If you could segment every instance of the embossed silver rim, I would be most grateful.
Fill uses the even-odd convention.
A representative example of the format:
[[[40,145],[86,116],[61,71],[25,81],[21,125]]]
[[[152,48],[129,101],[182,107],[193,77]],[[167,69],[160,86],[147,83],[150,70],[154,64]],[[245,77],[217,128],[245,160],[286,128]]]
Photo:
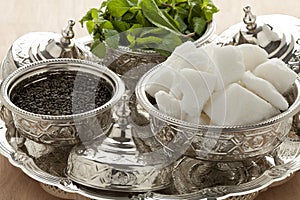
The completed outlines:
[[[82,118],[86,118],[97,114],[105,111],[110,108],[118,102],[122,96],[125,91],[125,86],[122,80],[113,72],[106,67],[102,65],[88,61],[75,59],[62,58],[64,59],[50,59],[48,60],[35,62],[20,68],[19,68],[7,77],[1,84],[1,93],[0,98],[2,102],[11,112],[16,113],[20,115],[35,119],[56,120],[66,120]],[[44,70],[44,72],[51,71],[51,66],[54,70],[54,66],[55,67],[63,68],[65,66],[71,66],[81,68],[81,67],[92,70],[96,72],[102,73],[104,78],[108,79],[112,82],[114,90],[113,96],[108,102],[101,106],[93,110],[78,114],[57,116],[51,115],[42,115],[29,112],[19,108],[11,102],[10,98],[8,93],[12,84],[23,76],[27,73],[38,73],[39,70]]]
[[[207,24],[207,26],[206,30],[204,33],[200,38],[193,42],[196,46],[200,46],[205,43],[210,41],[208,40],[212,37],[216,30],[216,23],[213,21],[212,21]],[[122,46],[118,46],[118,47],[117,51],[129,53],[129,54],[131,53],[135,55],[140,55],[138,54],[145,56],[159,56],[161,55],[156,52],[151,50],[138,50],[132,51],[130,48]],[[88,45],[92,43],[92,37],[90,36],[87,36],[77,39],[77,46],[78,44],[81,48],[86,49]]]
[[[215,32],[216,28],[216,23],[213,21],[208,23],[205,31],[203,35],[198,39],[194,41],[194,43],[197,47],[202,45],[203,43],[208,42],[208,41],[212,36]],[[151,50],[136,50],[132,51],[130,48],[122,46],[119,46],[117,50],[118,50],[121,52],[131,53],[136,55],[137,54],[145,55],[146,53],[146,56],[156,56],[161,55]]]
[[[300,141],[291,141],[287,140],[282,143],[280,147],[276,151],[278,152],[278,156],[288,157],[290,156],[295,158],[291,160],[287,160],[281,164],[277,164],[272,168],[266,171],[259,177],[251,181],[239,185],[219,186],[211,188],[206,188],[194,193],[183,195],[166,195],[155,193],[150,193],[150,197],[146,197],[148,193],[139,195],[144,198],[142,199],[157,200],[191,199],[203,200],[209,197],[204,195],[206,194],[219,200],[243,195],[247,195],[264,189],[272,184],[283,180],[290,176],[293,173],[300,169],[300,162],[299,151]],[[7,130],[4,126],[4,122],[0,120],[0,153],[7,158],[11,164],[19,168],[30,177],[39,182],[55,186],[67,192],[76,193],[93,199],[106,200],[125,200],[130,198],[125,197],[109,196],[95,190],[90,190],[87,188],[81,188],[80,185],[76,185],[67,178],[52,175],[42,170],[34,163],[33,159],[24,153],[13,148],[7,139]]]
[[[138,102],[148,113],[158,119],[176,126],[187,128],[193,130],[206,130],[226,132],[233,132],[245,130],[250,130],[257,129],[263,127],[269,126],[283,120],[287,119],[291,117],[300,111],[300,76],[296,79],[295,83],[297,90],[297,96],[293,104],[284,112],[267,120],[265,120],[259,123],[246,125],[229,126],[201,125],[186,122],[167,115],[161,112],[150,103],[147,97],[145,92],[145,88],[151,76],[159,71],[161,67],[164,67],[163,63],[156,66],[144,74],[138,82],[135,90]]]

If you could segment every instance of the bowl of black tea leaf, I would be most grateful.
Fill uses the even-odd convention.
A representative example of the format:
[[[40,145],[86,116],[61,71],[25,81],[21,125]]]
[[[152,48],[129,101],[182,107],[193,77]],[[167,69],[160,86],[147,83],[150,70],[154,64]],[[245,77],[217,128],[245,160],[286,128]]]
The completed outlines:
[[[56,59],[36,62],[18,69],[2,81],[1,86],[1,101],[5,108],[11,112],[14,124],[18,133],[22,136],[40,143],[55,145],[71,145],[76,144],[81,141],[87,141],[105,134],[113,124],[112,113],[112,108],[121,98],[125,90],[124,82],[113,72],[106,67],[95,63],[82,60],[72,59]]]

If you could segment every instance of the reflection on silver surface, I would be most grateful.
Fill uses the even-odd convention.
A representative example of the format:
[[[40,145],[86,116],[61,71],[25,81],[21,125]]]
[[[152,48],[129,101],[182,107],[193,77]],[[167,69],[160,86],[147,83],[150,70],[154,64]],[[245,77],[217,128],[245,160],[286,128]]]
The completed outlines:
[[[73,145],[81,141],[85,141],[90,140],[102,134],[105,134],[112,124],[112,107],[119,101],[125,90],[125,86],[118,76],[103,66],[91,62],[75,59],[53,59],[33,63],[17,70],[11,74],[2,82],[1,89],[1,100],[6,108],[2,108],[1,113],[2,119],[6,122],[8,127],[12,127],[12,121],[18,132],[25,137],[41,143],[61,146],[62,145]],[[104,80],[112,87],[112,98],[103,105],[92,110],[83,113],[68,115],[41,115],[26,111],[21,109],[12,103],[10,99],[13,93],[18,91],[12,89],[17,88],[17,83],[22,80],[27,80],[32,81],[30,78],[38,75],[42,77],[52,73],[60,73],[67,71],[77,71],[95,75],[95,76]],[[8,111],[12,113],[11,115]]]
[[[18,68],[34,62],[39,61],[50,59],[64,58],[85,59],[88,57],[88,53],[81,50],[78,46],[79,45],[74,38],[75,34],[74,35],[73,27],[75,24],[74,20],[69,19],[67,26],[62,30],[61,34],[56,33],[52,32],[31,32],[24,35],[20,37],[15,41],[13,43],[1,65],[1,79],[5,78],[14,71]]]
[[[297,41],[300,37],[300,20],[294,17],[286,15],[281,15],[277,14],[271,15],[259,16],[257,17],[251,13],[251,7],[244,7],[245,14],[244,19],[244,23],[239,23],[234,25],[230,27],[222,33],[216,38],[215,42],[223,44],[240,45],[238,44],[248,43],[255,44],[261,47],[267,51],[270,58],[276,57],[281,59],[286,62],[290,61],[292,56],[294,56],[298,48],[299,50],[299,45]]]
[[[114,108],[114,119],[116,123],[107,133],[108,137],[99,137],[95,140],[78,145],[74,148],[62,146],[54,149],[42,146],[38,149],[31,149],[34,142],[29,138],[25,139],[16,132],[11,119],[6,118],[11,114],[2,108],[1,114],[6,123],[7,129],[1,120],[0,125],[0,153],[7,157],[12,164],[21,169],[28,175],[39,182],[53,186],[64,191],[80,194],[93,199],[118,200],[132,199],[137,200],[153,199],[167,200],[182,199],[186,200],[193,199],[205,199],[210,198],[218,199],[252,200],[263,189],[286,178],[296,171],[300,169],[300,141],[296,133],[299,125],[298,120],[294,119],[293,127],[286,140],[283,139],[291,124],[287,121],[273,128],[283,133],[262,135],[253,131],[250,135],[238,133],[232,138],[225,137],[220,142],[228,142],[228,146],[219,145],[213,153],[218,153],[222,150],[220,155],[207,154],[197,150],[202,149],[207,150],[207,145],[215,144],[215,138],[206,138],[206,146],[201,146],[196,139],[191,148],[183,149],[188,150],[185,156],[174,154],[174,148],[183,145],[190,147],[189,138],[195,134],[177,134],[186,131],[173,126],[168,125],[156,129],[154,125],[161,125],[160,121],[148,121],[152,116],[140,106],[132,95],[129,102],[124,101]],[[131,69],[142,63],[147,67],[148,60],[138,59],[130,56],[123,57],[116,63],[125,67],[125,74],[119,74],[126,82],[126,78],[133,78],[136,82],[140,77],[135,77],[136,73],[140,75],[146,72],[141,70],[126,74]],[[21,63],[31,62],[27,53],[41,47],[36,43],[32,46],[35,40],[30,40],[32,36],[19,39],[25,41],[31,41],[30,45],[22,43],[16,55],[23,55],[17,60]],[[161,160],[175,164],[174,168],[157,169]],[[266,151],[239,156],[239,154],[254,150],[260,150],[264,145],[269,146]],[[219,39],[231,40],[236,32],[229,31],[229,35],[224,34]],[[12,54],[8,54],[3,66],[11,65],[13,60]],[[300,20],[291,20],[289,16],[285,17],[279,16],[280,19],[285,19],[295,26]],[[294,38],[299,38],[299,31],[297,27],[291,31]],[[100,62],[86,51],[86,59]],[[16,69],[2,67],[7,75]],[[132,90],[136,83],[126,83],[127,89]],[[152,130],[160,130],[155,138],[151,137]],[[164,148],[169,141],[174,142],[172,148]],[[156,58],[151,60],[155,65],[160,61]],[[231,162],[222,160],[226,154]],[[209,36],[199,43],[209,42]],[[293,67],[300,63],[295,58]],[[199,141],[203,140],[204,135],[197,137]],[[298,95],[297,91],[291,99],[292,100]],[[199,160],[205,155],[207,160]],[[219,162],[208,161],[215,159]],[[297,58],[296,53],[291,56]],[[169,177],[173,181],[170,185]],[[158,190],[153,193],[149,190]],[[299,49],[296,43],[295,48]],[[246,145],[242,144],[246,140]],[[278,144],[278,148],[273,150]]]
[[[149,121],[152,133],[152,143],[158,142],[162,144],[160,148],[164,148],[166,153],[181,155],[186,151],[185,154],[191,157],[212,161],[234,161],[246,159],[257,156],[266,154],[272,151],[283,141],[290,130],[292,125],[292,117],[298,113],[300,108],[300,80],[296,80],[294,86],[286,93],[286,97],[290,100],[290,106],[288,110],[280,114],[262,122],[250,125],[232,126],[214,126],[193,124],[168,116],[159,110],[152,104],[147,95],[145,89],[150,78],[161,69],[164,65],[159,65],[148,71],[140,80],[136,88],[137,102],[144,110],[150,114]],[[153,147],[151,151],[157,151],[157,147]]]
[[[155,160],[150,160],[138,151],[137,146],[133,140],[132,135],[132,128],[130,122],[130,110],[127,104],[128,100],[127,96],[125,94],[119,103],[119,104],[115,113],[117,115],[116,122],[112,128],[108,132],[105,137],[99,137],[91,141],[83,143],[73,149],[69,155],[68,164],[66,171],[66,175],[72,180],[78,183],[94,188],[113,191],[132,192],[142,192],[162,189],[168,187],[171,183],[171,175],[172,165],[165,165],[165,160],[160,159],[159,157]]]
[[[45,155],[41,158],[32,158],[27,155],[26,147],[18,148],[15,144],[17,138],[11,136],[1,121],[0,131],[0,152],[9,159],[12,164],[22,169],[29,176],[42,183],[52,185],[67,192],[73,192],[95,199],[115,199],[119,200],[134,199],[158,199],[163,200],[186,199],[205,199],[208,197],[213,197],[217,199],[225,199],[232,196],[237,200],[250,200],[262,189],[267,187],[273,183],[280,181],[286,178],[296,171],[300,169],[300,139],[292,133],[287,140],[282,143],[276,151],[270,154],[257,158],[234,162],[214,163],[184,157],[178,161],[173,174],[174,179],[181,180],[168,189],[163,190],[152,193],[136,194],[112,192],[94,189],[77,184],[71,181],[65,176],[63,172],[67,165],[67,152],[71,151],[65,148],[63,152],[59,149]],[[222,185],[209,187],[204,184],[212,184],[211,180],[217,181]],[[170,191],[179,193],[188,190],[190,193],[178,195],[168,194]],[[207,180],[200,183],[196,177],[201,178],[202,174],[202,180]],[[228,185],[221,184],[222,181]],[[218,180],[218,177],[224,177]]]

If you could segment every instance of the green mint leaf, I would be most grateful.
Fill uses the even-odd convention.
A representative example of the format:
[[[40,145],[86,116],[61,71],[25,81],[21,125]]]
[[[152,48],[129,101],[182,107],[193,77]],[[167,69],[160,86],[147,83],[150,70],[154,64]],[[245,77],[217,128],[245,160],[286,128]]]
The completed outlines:
[[[206,19],[209,23],[210,20],[211,22],[213,18],[213,14],[217,13],[220,10],[209,0],[203,0],[203,3],[201,7],[205,15]]]
[[[196,17],[195,16],[192,20],[192,25],[193,23],[194,30],[198,35],[202,35],[206,28],[206,20],[202,18]]]
[[[175,20],[178,22],[180,29],[181,32],[184,32],[188,27],[184,21],[184,20],[181,16],[181,15],[176,14],[175,16]]]
[[[205,18],[205,16],[202,9],[201,10],[201,6],[200,4],[192,3],[191,4],[192,6],[190,7],[188,19],[188,24],[192,24],[192,20],[194,17],[198,17],[206,19]]]
[[[89,10],[79,21],[82,27],[83,25],[86,21],[93,20],[91,13],[91,10]]]
[[[91,11],[91,16],[94,22],[98,22],[98,10],[94,8],[92,8]]]
[[[120,36],[120,35],[116,30],[104,29],[103,28],[103,32],[105,37],[105,41],[107,45],[108,46],[112,48],[117,48],[119,44]]]
[[[122,20],[125,21],[129,22],[135,18],[136,14],[137,13],[126,12],[128,13],[126,13],[122,16]]]
[[[144,16],[152,23],[156,26],[159,27],[164,28],[173,32],[177,34],[182,34],[174,24],[176,22],[170,22],[169,20],[162,12],[158,7],[154,0],[140,0],[140,5],[142,9]]]
[[[93,21],[95,16],[94,15],[96,14],[94,13],[99,11],[95,8],[91,8],[81,20],[79,21],[81,24],[83,26],[85,22],[89,21]]]
[[[126,31],[126,35],[127,39],[130,44],[129,43],[129,48],[133,48],[131,47],[135,46],[135,39],[140,36],[140,34],[143,30],[143,26],[140,24],[134,24],[131,28]]]
[[[129,12],[133,13],[137,14],[136,13],[140,10],[142,9],[138,6],[134,6],[130,8],[129,11]]]
[[[88,31],[89,34],[92,34],[94,30],[95,24],[93,21],[90,20],[86,22],[86,27]]]
[[[181,30],[180,29],[179,23],[175,20],[174,20],[172,16],[170,16],[168,12],[165,10],[161,12],[164,14],[164,15],[173,26],[176,27],[177,30]]]
[[[92,44],[91,51],[92,53],[100,58],[104,58],[106,55],[106,48],[105,44],[97,40],[95,42],[94,40],[93,46]]]
[[[162,39],[158,37],[150,36],[146,37],[140,38],[136,38],[135,45],[136,48],[141,48],[152,49],[156,47],[156,46],[162,42]]]
[[[103,1],[101,5],[99,10],[102,10],[103,8],[106,9],[107,5],[107,1]]]
[[[159,46],[158,45],[159,49],[170,52],[170,53],[173,52],[176,47],[183,43],[183,40],[177,35],[171,32],[172,33],[167,34],[164,36],[162,41],[163,41]]]
[[[138,4],[138,0],[128,0],[128,3],[132,6],[136,6]]]
[[[96,33],[95,35],[94,33],[93,40],[96,41],[97,40],[102,41],[101,34],[100,33]]]
[[[99,26],[104,29],[109,29],[113,30],[114,28],[113,24],[109,21],[108,20],[104,20],[100,22],[99,21]]]
[[[135,45],[135,36],[132,34],[127,34],[127,39],[129,43],[130,43],[129,48],[133,48]]]
[[[123,16],[130,8],[130,5],[127,0],[110,0],[109,2],[108,0],[107,6],[108,12],[114,17],[119,18]]]
[[[129,23],[122,21],[113,21],[112,23],[115,29],[120,33],[125,31],[129,29],[131,26]]]
[[[179,15],[183,18],[187,18],[189,14],[189,10],[188,9],[177,6],[175,9],[176,13],[176,15]]]
[[[165,57],[169,57],[171,54],[171,52],[159,49],[155,49],[156,52]]]
[[[176,5],[183,3],[187,3],[187,0],[176,0]]]
[[[140,37],[155,36],[163,36],[170,33],[169,32],[169,31],[166,30],[162,28],[148,27],[150,28],[144,28],[141,34],[140,33]]]
[[[146,19],[141,10],[140,9],[137,13],[136,17],[136,21],[144,27],[152,26],[151,25],[151,23]]]

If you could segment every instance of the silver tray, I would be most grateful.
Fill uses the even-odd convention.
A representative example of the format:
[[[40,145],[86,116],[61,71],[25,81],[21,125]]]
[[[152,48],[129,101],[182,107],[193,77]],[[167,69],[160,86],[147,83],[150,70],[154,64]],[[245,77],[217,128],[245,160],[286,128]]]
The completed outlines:
[[[0,121],[0,153],[9,159],[9,162],[13,165],[19,168],[30,177],[41,183],[54,186],[66,192],[79,194],[92,199],[106,200],[147,199],[151,200],[158,199],[205,199],[210,198],[218,200],[230,198],[239,199],[252,199],[262,190],[267,188],[273,184],[284,180],[300,169],[300,138],[292,132],[290,133],[288,138],[270,155],[263,156],[264,158],[269,164],[269,168],[252,180],[238,185],[227,185],[201,189],[199,191],[185,195],[165,195],[158,193],[133,194],[110,192],[92,189],[82,186],[71,181],[63,175],[63,172],[56,172],[57,163],[52,161],[57,155],[53,152],[52,157],[47,154],[47,160],[50,162],[45,164],[43,159],[39,160],[30,156],[23,150],[17,147],[17,137],[11,137],[10,131],[6,129],[3,121]],[[48,165],[47,169],[40,169]]]
[[[6,129],[4,122],[0,120],[0,153],[8,158],[9,162],[13,165],[21,169],[27,175],[40,183],[56,187],[66,192],[78,194],[92,199],[113,200],[124,200],[128,199],[137,200],[151,200],[198,199],[210,199],[219,200],[223,199],[242,200],[253,200],[259,192],[266,189],[273,184],[277,184],[291,176],[296,171],[300,170],[300,138],[292,131],[288,137],[273,153],[257,158],[265,160],[268,166],[257,166],[261,169],[249,174],[251,180],[243,182],[239,184],[222,185],[213,187],[206,187],[195,192],[189,193],[185,195],[166,195],[160,192],[156,192],[137,194],[121,193],[98,190],[86,187],[73,182],[64,175],[63,167],[66,163],[64,161],[70,150],[66,146],[47,155],[47,160],[43,156],[37,159],[29,155],[26,149],[18,147],[18,137],[14,136],[10,131]],[[240,25],[236,25],[229,29],[219,36],[216,40],[224,41],[232,37],[236,32]],[[290,65],[295,62],[295,67],[299,67],[300,58],[299,41],[296,44],[297,51],[293,52],[293,56],[290,60]],[[294,27],[292,35],[297,39],[300,38],[299,20],[295,20],[290,27]],[[65,155],[63,160],[58,152]],[[255,163],[255,160],[249,160]]]

